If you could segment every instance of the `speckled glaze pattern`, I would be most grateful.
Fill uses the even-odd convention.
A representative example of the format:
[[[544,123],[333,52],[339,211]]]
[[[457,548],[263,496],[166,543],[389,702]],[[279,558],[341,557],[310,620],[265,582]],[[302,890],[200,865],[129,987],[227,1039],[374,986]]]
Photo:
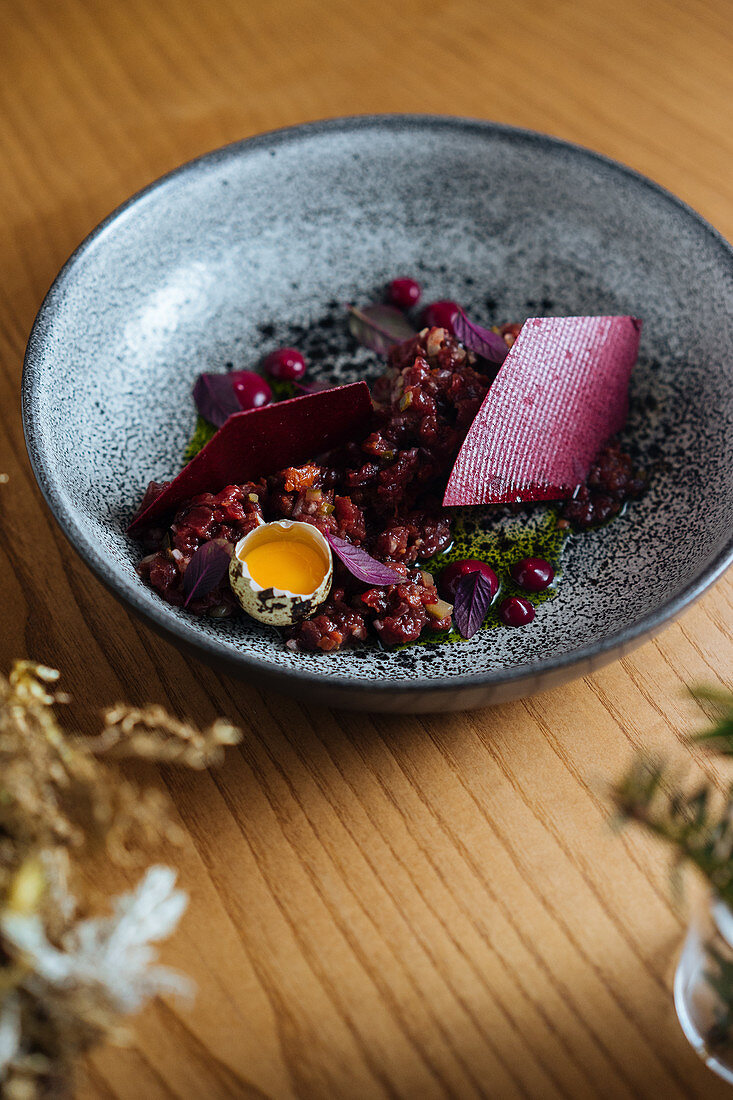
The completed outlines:
[[[587,672],[632,648],[703,591],[733,557],[733,252],[720,236],[682,203],[629,169],[556,139],[485,122],[420,116],[386,116],[327,121],[265,135],[211,154],[164,178],[120,209],[86,240],[61,272],[43,305],[28,344],[23,383],[23,411],[29,454],[46,499],[72,544],[109,587],[163,632],[199,655],[278,687],[340,706],[400,710],[457,709],[528,693]],[[374,646],[327,656],[292,653],[271,630],[251,621],[200,620],[163,602],[135,574],[140,548],[124,531],[149,479],[164,480],[176,472],[193,424],[191,385],[199,371],[255,367],[262,355],[287,342],[325,353],[325,375],[344,381],[379,373],[382,364],[371,353],[353,346],[340,310],[344,301],[369,302],[397,275],[413,275],[425,285],[423,301],[454,297],[482,323],[546,314],[632,314],[644,319],[640,359],[633,375],[628,435],[654,465],[651,490],[616,521],[570,542],[556,599],[540,605],[531,628],[487,630],[464,644],[412,647],[393,654]]]

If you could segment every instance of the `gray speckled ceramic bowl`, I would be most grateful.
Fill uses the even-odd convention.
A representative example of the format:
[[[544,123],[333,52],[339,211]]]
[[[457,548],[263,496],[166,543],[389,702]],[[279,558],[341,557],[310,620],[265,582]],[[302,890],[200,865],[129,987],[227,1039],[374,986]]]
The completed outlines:
[[[721,574],[733,555],[733,252],[720,236],[687,207],[648,180],[602,157],[552,138],[484,122],[445,118],[389,116],[327,121],[269,134],[229,147],[186,165],[134,198],[92,233],[63,268],[40,310],[27,350],[22,388],[27,447],[41,488],[68,539],[102,580],[155,627],[199,655],[270,685],[340,706],[402,710],[460,709],[521,695],[588,672],[637,645],[693,600]],[[478,321],[520,319],[533,314],[631,313],[644,318],[641,358],[634,374],[629,432],[657,463],[650,492],[620,519],[571,543],[556,599],[541,605],[531,628],[486,630],[467,643],[386,652],[376,647],[326,657],[291,653],[269,629],[250,621],[202,621],[161,601],[135,574],[140,551],[124,531],[147,482],[176,472],[193,420],[190,387],[197,372],[255,365],[261,355],[287,340],[323,353],[332,373],[345,380],[380,369],[373,355],[353,349],[338,311],[340,302],[372,300],[395,274],[415,274],[425,285],[425,300],[451,296],[464,302]]]

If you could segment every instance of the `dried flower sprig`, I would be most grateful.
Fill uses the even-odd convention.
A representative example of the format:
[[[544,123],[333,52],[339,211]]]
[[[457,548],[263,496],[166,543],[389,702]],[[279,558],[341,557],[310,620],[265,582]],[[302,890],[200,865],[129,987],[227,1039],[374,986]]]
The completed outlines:
[[[168,800],[157,789],[141,790],[114,769],[94,758],[94,742],[103,744],[110,731],[106,725],[99,738],[87,739],[64,733],[57,721],[54,704],[68,701],[66,696],[51,693],[50,687],[58,678],[57,671],[27,662],[16,662],[7,681],[0,675],[0,837],[11,837],[16,851],[46,849],[62,846],[74,849],[103,843],[116,862],[162,836],[175,841],[179,835],[167,813]],[[4,862],[0,846],[0,890]],[[158,732],[161,741],[168,736],[168,729]]]
[[[140,789],[103,757],[135,757],[203,768],[220,760],[225,746],[236,743],[240,731],[221,719],[203,732],[155,707],[139,709],[118,705],[107,712],[100,736],[89,738],[63,731],[54,708],[69,698],[54,690],[58,672],[30,662],[16,662],[7,679],[0,675],[0,1093],[11,1100],[70,1094],[75,1059],[96,1042],[119,1033],[121,1019],[158,992],[187,993],[191,986],[183,976],[156,965],[152,945],[173,931],[186,905],[186,895],[174,889],[175,873],[167,867],[150,867],[135,890],[113,901],[113,915],[78,920],[78,904],[72,888],[75,866],[82,855],[99,846],[115,862],[139,860],[143,848],[164,838],[177,841],[181,834],[172,821],[167,798],[157,788]]]
[[[225,747],[236,744],[241,738],[241,732],[226,720],[218,719],[206,729],[200,730],[190,724],[173,718],[160,705],[141,709],[118,704],[104,713],[105,727],[100,737],[84,742],[94,753],[179,764],[199,770],[221,764]]]

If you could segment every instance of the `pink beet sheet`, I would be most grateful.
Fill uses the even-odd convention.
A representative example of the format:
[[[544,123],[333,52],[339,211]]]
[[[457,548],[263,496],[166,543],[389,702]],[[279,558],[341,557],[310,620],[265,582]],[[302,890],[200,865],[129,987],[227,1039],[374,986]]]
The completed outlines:
[[[454,465],[443,501],[446,506],[491,504],[568,498],[587,476],[591,464],[605,442],[623,427],[627,419],[629,378],[638,354],[641,320],[628,316],[532,318],[525,322],[475,418]]]

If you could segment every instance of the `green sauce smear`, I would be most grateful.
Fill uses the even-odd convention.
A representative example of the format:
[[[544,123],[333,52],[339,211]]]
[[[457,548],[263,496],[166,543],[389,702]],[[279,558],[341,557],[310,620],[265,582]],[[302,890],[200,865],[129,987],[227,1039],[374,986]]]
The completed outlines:
[[[186,447],[183,456],[183,462],[185,466],[209,441],[217,431],[216,427],[200,415],[198,415],[194,432]]]
[[[453,541],[447,549],[424,563],[421,567],[438,579],[440,571],[451,562],[467,559],[483,560],[493,568],[499,580],[499,590],[484,620],[483,629],[505,627],[498,616],[498,607],[506,597],[521,596],[536,606],[553,599],[557,593],[557,584],[562,575],[562,553],[571,536],[569,529],[558,529],[559,508],[549,506],[540,506],[527,513],[493,519],[470,508],[457,509],[453,525]],[[553,566],[555,577],[551,585],[541,593],[526,592],[511,579],[510,569],[513,564],[526,557],[541,557]],[[467,641],[453,628],[449,633],[425,630],[418,641],[407,645],[430,645]]]

